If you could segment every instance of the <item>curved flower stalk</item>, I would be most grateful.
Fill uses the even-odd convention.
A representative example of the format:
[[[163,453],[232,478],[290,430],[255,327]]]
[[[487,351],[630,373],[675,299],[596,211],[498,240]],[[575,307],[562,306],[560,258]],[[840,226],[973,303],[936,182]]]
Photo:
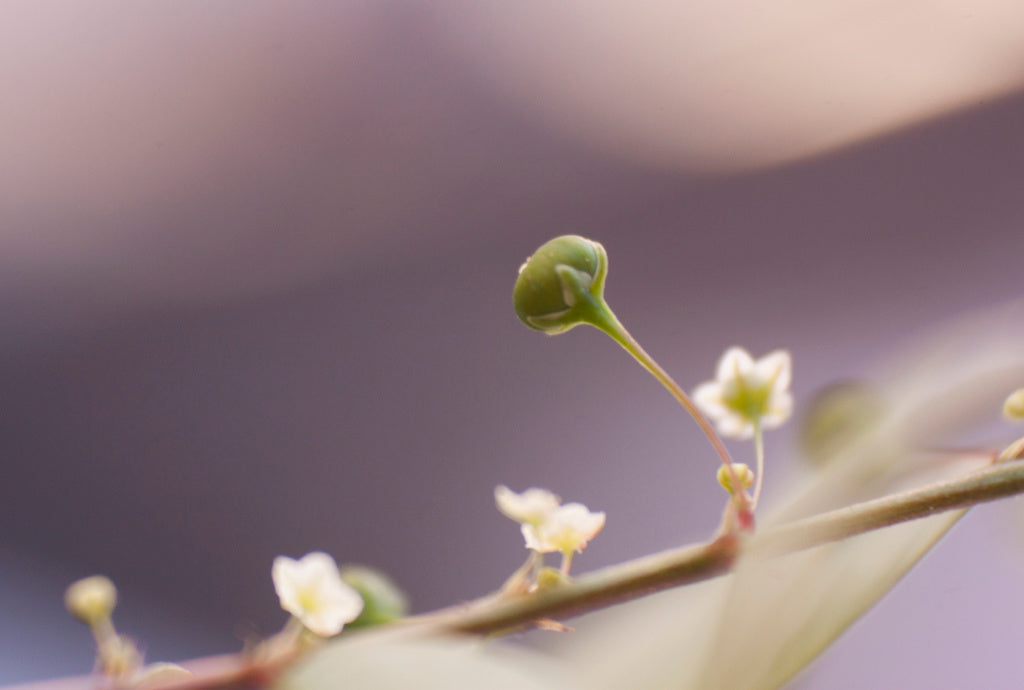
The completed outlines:
[[[637,342],[614,314],[604,298],[604,288],[608,267],[607,253],[600,243],[575,235],[564,235],[548,241],[522,264],[513,291],[513,304],[516,314],[525,325],[553,336],[584,324],[590,325],[605,333],[624,349],[668,391],[700,427],[728,472],[733,473],[732,460],[722,441],[692,399],[652,357]],[[747,529],[753,528],[753,510],[741,493],[736,512],[737,527]],[[738,477],[733,477],[734,484],[740,484]]]
[[[782,686],[890,589],[965,512],[956,510],[766,561],[759,557],[760,534],[750,536],[732,575],[591,615],[578,624],[575,636],[561,640],[563,654],[579,665],[586,687],[607,690],[624,686],[689,690],[728,688],[769,690]],[[889,368],[896,373],[882,390],[887,410],[830,459],[825,470],[806,483],[793,502],[763,528],[840,507],[897,489],[946,477],[959,476],[993,461],[992,453],[936,453],[922,447],[957,431],[953,420],[972,420],[977,409],[989,410],[989,420],[1005,393],[1005,381],[1024,378],[1024,325],[1019,304],[937,330],[926,342],[918,342]]]

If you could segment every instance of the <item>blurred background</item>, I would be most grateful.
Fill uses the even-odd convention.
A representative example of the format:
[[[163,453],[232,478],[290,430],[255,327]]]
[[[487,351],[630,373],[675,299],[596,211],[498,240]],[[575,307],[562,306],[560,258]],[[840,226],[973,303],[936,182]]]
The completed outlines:
[[[605,244],[611,259],[607,299],[636,337],[687,389],[710,377],[717,357],[729,345],[793,351],[797,405],[822,384],[862,372],[896,342],[948,317],[1021,295],[1024,206],[1024,6],[1010,1],[704,3],[567,2],[539,5],[450,2],[36,2],[9,0],[0,11],[0,683],[86,673],[93,663],[90,638],[62,609],[62,591],[71,580],[101,571],[117,581],[123,598],[114,620],[160,661],[238,650],[251,635],[273,633],[284,621],[268,577],[273,557],[326,549],[342,562],[369,563],[394,575],[419,612],[488,592],[522,562],[518,528],[493,510],[493,485],[544,486],[609,514],[606,530],[576,562],[580,572],[708,536],[716,526],[722,503],[712,451],[666,393],[610,341],[587,328],[549,339],[517,323],[509,300],[517,266],[540,244],[557,234],[582,233]],[[892,593],[794,684],[798,687],[1019,687],[1021,534],[1006,506],[974,510]],[[767,501],[783,500],[785,479],[800,473],[791,426],[768,435]]]

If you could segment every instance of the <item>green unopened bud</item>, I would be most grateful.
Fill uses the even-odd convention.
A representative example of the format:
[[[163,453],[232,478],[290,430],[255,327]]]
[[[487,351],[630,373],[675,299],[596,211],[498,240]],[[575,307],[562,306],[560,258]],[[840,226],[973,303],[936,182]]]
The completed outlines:
[[[408,601],[405,594],[387,575],[370,567],[358,565],[349,565],[341,568],[341,577],[344,582],[357,590],[364,602],[362,613],[346,627],[354,627],[371,626],[389,622],[404,617],[408,612]]]
[[[1003,415],[1006,420],[1019,422],[1024,420],[1024,388],[1020,388],[1010,394],[1005,401],[1003,407]]]
[[[603,300],[604,283],[608,264],[606,251],[601,244],[576,235],[565,235],[549,241],[543,245],[522,265],[514,288],[513,301],[517,316],[529,327],[551,334],[561,333],[583,323],[592,323],[602,320],[607,309]]]
[[[108,577],[97,575],[78,580],[68,587],[65,594],[65,605],[70,614],[81,622],[90,626],[94,626],[110,617],[116,605],[117,599],[117,591],[112,581]]]
[[[570,584],[572,581],[570,577],[559,570],[551,567],[544,567],[539,570],[537,577],[536,583],[538,591],[543,591]]]
[[[754,483],[755,477],[754,473],[746,464],[733,462],[731,466],[735,474],[742,486],[743,490],[749,489]],[[732,479],[728,468],[724,464],[718,468],[717,479],[720,485],[731,495],[735,493],[732,483]]]

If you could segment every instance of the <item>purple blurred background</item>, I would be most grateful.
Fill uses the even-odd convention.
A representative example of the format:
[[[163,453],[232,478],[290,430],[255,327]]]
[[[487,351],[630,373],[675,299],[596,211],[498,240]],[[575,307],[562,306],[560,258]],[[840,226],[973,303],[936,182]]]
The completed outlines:
[[[475,55],[453,45],[449,24],[420,3],[250,4],[244,12],[165,2],[146,6],[12,3],[2,10],[0,136],[0,416],[0,683],[84,673],[91,667],[90,639],[61,609],[65,584],[96,571],[111,575],[123,593],[115,620],[161,661],[236,650],[251,632],[271,633],[284,622],[268,579],[273,556],[319,549],[393,573],[420,611],[487,592],[522,561],[517,528],[493,510],[492,487],[542,485],[609,514],[607,528],[576,563],[581,571],[707,536],[715,528],[721,504],[710,449],[665,393],[610,341],[585,328],[551,339],[520,326],[509,304],[516,268],[535,247],[556,234],[581,233],[605,243],[611,258],[607,300],[646,348],[688,389],[707,378],[727,345],[792,349],[797,402],[828,381],[854,375],[895,341],[939,320],[1021,294],[1024,93],[974,99],[949,112],[813,155],[797,146],[788,160],[736,162],[709,167],[654,165],[565,134],[481,78]],[[798,684],[814,688],[1020,686],[1016,663],[1021,616],[1019,533],[1008,510],[983,507],[970,516],[881,605],[853,628]],[[794,467],[790,428],[769,435],[768,501]]]

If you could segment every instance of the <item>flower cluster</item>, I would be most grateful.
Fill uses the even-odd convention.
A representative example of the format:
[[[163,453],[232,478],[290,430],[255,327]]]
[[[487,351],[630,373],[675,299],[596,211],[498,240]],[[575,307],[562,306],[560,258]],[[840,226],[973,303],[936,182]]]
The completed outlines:
[[[605,514],[601,512],[592,512],[580,503],[561,504],[561,498],[545,489],[530,488],[519,495],[504,485],[495,488],[495,501],[500,512],[521,525],[521,529],[527,548],[540,553],[558,552],[566,555],[583,550],[587,544],[605,525]]]

